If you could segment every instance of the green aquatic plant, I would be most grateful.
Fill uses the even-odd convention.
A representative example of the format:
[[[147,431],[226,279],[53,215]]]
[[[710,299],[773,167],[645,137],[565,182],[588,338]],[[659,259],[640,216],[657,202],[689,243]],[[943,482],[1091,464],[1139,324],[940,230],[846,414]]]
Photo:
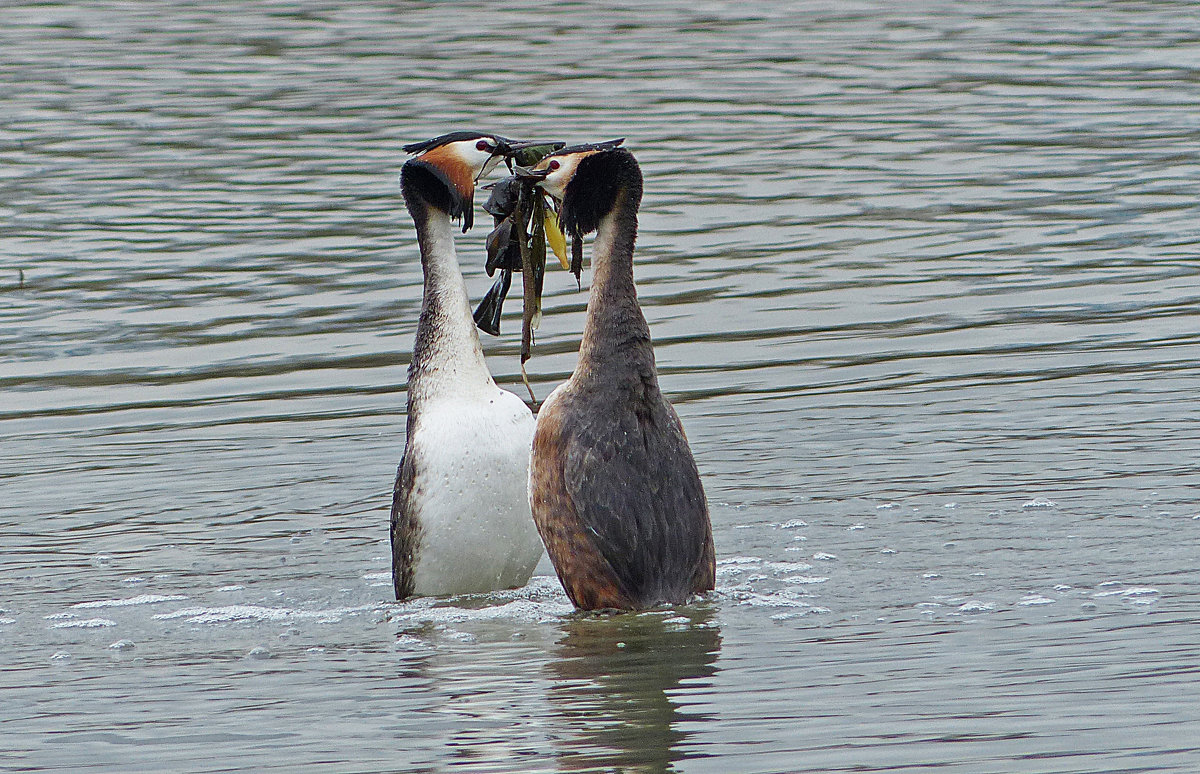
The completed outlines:
[[[545,195],[536,188],[536,181],[513,174],[493,185],[484,210],[493,216],[494,226],[486,241],[486,270],[489,276],[499,275],[474,311],[474,319],[478,328],[491,335],[499,335],[503,305],[511,286],[513,273],[521,272],[523,303],[521,353],[522,377],[529,388],[524,365],[531,355],[533,335],[541,320],[541,304],[548,244],[564,268],[570,268],[579,281],[581,268],[582,246],[577,250],[580,261],[567,262],[566,241],[553,208],[548,205]],[[564,147],[564,142],[515,144],[506,162],[521,167],[531,167],[548,154]]]

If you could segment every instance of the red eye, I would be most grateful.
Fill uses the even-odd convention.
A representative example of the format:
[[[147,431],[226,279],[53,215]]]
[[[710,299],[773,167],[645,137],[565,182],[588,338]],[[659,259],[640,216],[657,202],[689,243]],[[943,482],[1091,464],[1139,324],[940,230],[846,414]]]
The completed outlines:
[[[485,140],[480,139],[476,144],[477,150],[482,151],[490,151],[491,147],[489,143]]]
[[[548,164],[548,168],[553,171],[559,169],[561,165],[559,161],[555,160],[551,160]]]

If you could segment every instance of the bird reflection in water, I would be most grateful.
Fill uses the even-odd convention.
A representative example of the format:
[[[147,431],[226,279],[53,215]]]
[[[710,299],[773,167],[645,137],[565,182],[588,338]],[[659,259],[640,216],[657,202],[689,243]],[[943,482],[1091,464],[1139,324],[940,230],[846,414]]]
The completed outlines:
[[[712,622],[713,610],[703,603],[666,612],[604,616],[574,617],[564,622],[557,658],[548,666],[553,683],[548,697],[562,719],[555,742],[558,747],[558,770],[565,772],[589,771],[620,772],[626,774],[676,771],[672,764],[684,757],[680,747],[689,733],[679,727],[682,721],[703,721],[705,715],[680,709],[678,701],[671,699],[687,681],[685,691],[704,689],[714,673],[721,642],[720,632]]]

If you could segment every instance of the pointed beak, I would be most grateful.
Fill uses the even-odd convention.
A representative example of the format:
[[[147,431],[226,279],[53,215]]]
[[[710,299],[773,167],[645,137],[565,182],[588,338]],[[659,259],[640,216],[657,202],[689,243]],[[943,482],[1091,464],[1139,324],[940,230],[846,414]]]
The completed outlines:
[[[540,141],[509,141],[510,149],[509,159],[516,165],[524,167],[531,167],[540,161],[545,156],[566,146],[563,141]]]
[[[507,144],[511,153],[522,151],[527,149],[544,147],[548,149],[547,152],[552,152],[565,147],[565,143],[561,141],[547,141],[543,140],[529,141],[515,141],[509,140]]]
[[[503,160],[507,162],[509,157],[502,152],[499,146],[497,148],[483,165],[475,179],[475,183],[486,176]]]
[[[510,157],[513,152],[513,145],[516,141],[509,140],[505,138],[498,137],[496,138],[497,144],[495,149],[493,152],[493,156],[497,156]]]
[[[545,179],[549,173],[549,169],[535,170],[528,167],[516,166],[514,172],[517,178],[521,179],[537,181],[539,182]]]

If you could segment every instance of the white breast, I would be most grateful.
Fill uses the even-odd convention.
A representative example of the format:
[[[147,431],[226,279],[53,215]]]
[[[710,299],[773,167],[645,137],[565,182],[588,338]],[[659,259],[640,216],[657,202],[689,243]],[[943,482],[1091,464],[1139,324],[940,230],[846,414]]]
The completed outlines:
[[[535,419],[519,397],[494,387],[470,398],[459,396],[423,402],[408,450],[414,457],[414,502],[420,533],[414,576],[415,594],[437,596],[518,587],[527,582],[542,554],[542,545],[531,516],[527,490],[529,458]]]

